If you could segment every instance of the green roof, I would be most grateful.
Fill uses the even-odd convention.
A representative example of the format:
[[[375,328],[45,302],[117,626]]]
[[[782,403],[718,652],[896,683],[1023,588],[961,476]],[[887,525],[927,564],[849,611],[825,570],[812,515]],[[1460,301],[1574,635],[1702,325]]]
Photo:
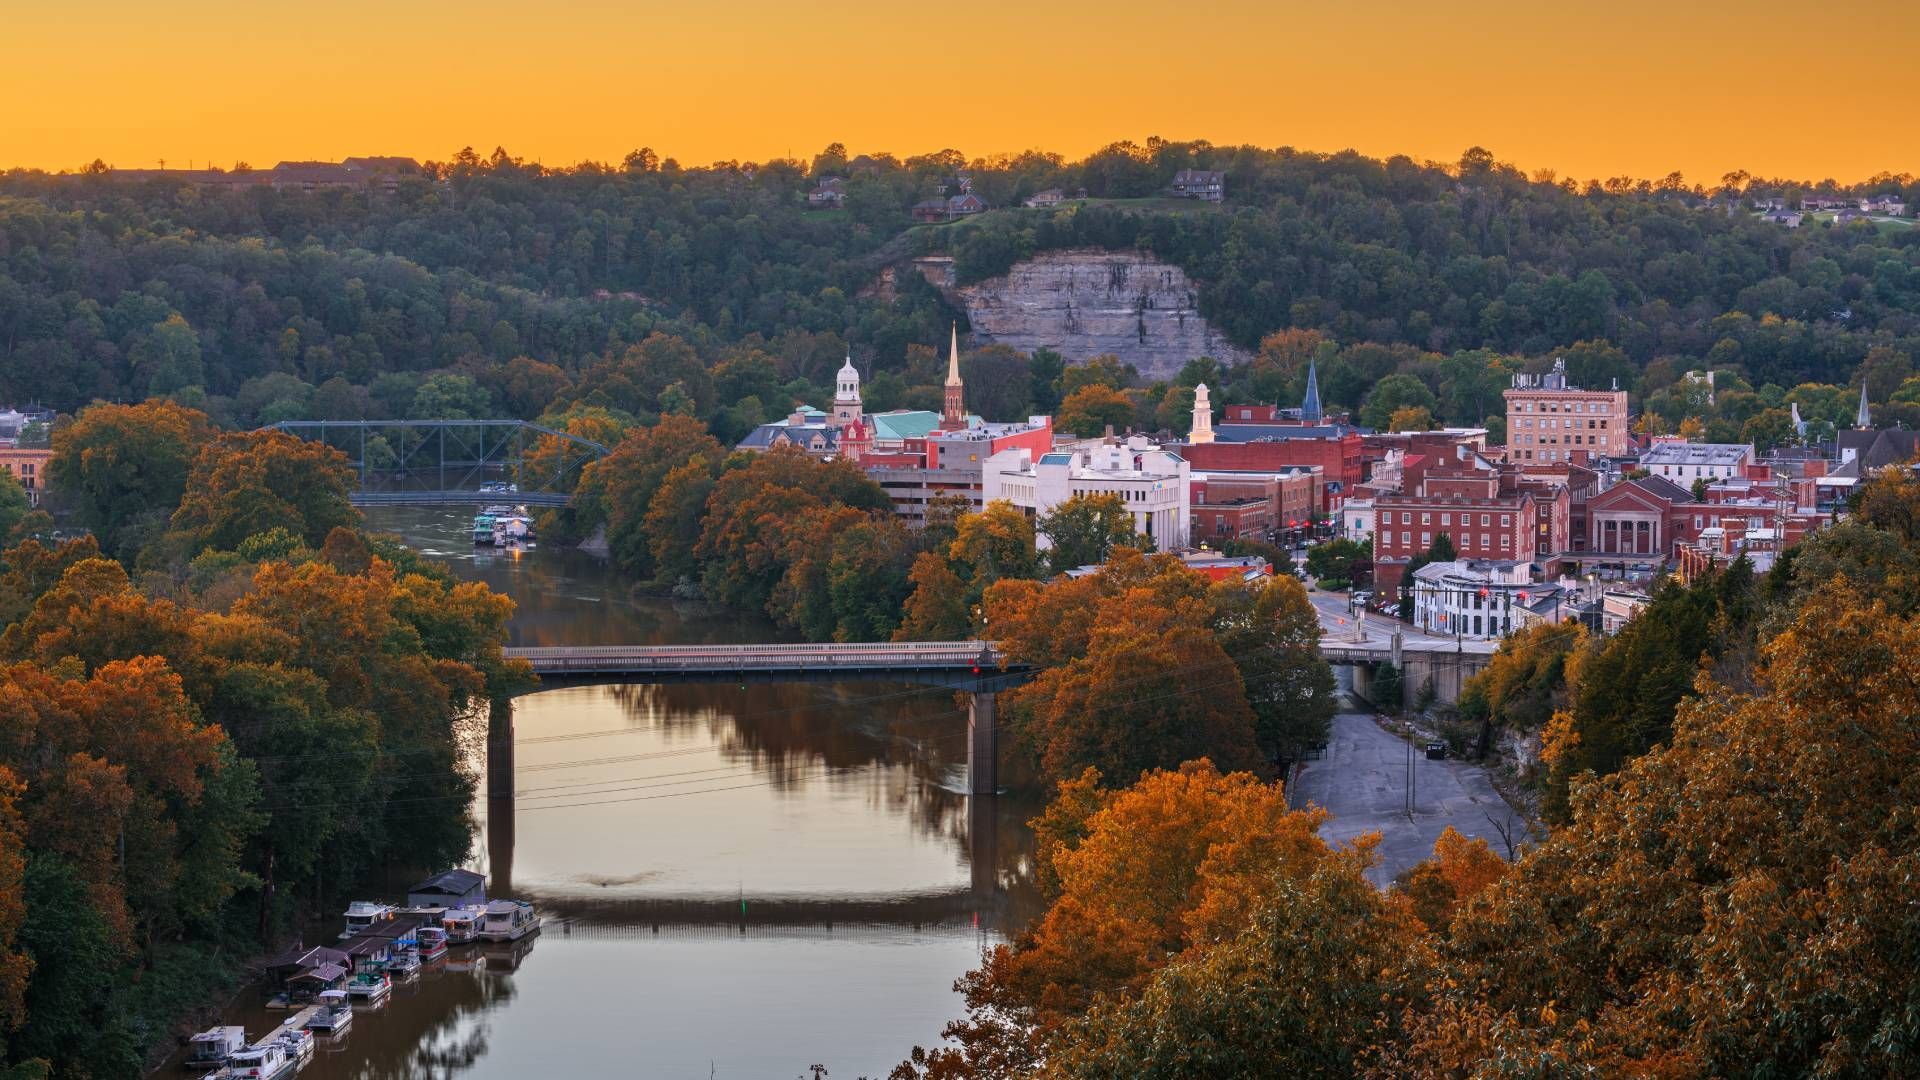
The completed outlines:
[[[902,410],[869,415],[867,419],[873,427],[873,436],[875,440],[916,439],[924,438],[939,426],[942,417],[938,413],[922,410]]]

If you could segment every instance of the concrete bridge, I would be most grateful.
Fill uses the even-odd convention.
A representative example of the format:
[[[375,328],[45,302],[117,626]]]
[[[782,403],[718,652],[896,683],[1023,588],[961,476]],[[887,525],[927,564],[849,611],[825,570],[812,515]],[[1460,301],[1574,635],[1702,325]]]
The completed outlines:
[[[794,682],[876,677],[946,687],[968,695],[968,765],[970,794],[991,795],[997,790],[996,693],[1025,682],[1031,673],[1023,668],[1002,669],[1002,655],[987,641],[778,644],[768,645],[616,646],[517,647],[503,650],[507,658],[528,661],[543,686],[676,681]],[[493,702],[489,737],[488,796],[510,798],[513,793],[513,736],[511,700]]]
[[[1360,620],[1348,631],[1323,637],[1319,646],[1328,663],[1353,667],[1355,693],[1369,697],[1374,671],[1381,663],[1391,662],[1401,675],[1402,704],[1431,682],[1436,702],[1451,703],[1457,701],[1466,680],[1486,667],[1499,646],[1497,641],[1445,638],[1416,632],[1408,633],[1401,624],[1383,625],[1380,620]]]

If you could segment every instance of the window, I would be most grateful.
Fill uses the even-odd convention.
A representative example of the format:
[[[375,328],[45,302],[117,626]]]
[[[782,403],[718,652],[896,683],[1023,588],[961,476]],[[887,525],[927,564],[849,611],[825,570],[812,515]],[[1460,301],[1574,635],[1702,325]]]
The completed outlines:
[[[1480,545],[1482,549],[1491,550],[1491,542],[1489,534],[1483,532],[1480,536]]]
[[[1424,531],[1420,534],[1422,547],[1431,547],[1432,541],[1432,533]]]
[[[1441,513],[1441,526],[1448,526],[1452,524],[1451,517],[1452,517],[1451,513]]]
[[[1501,537],[1501,542],[1500,546],[1504,549],[1510,549],[1512,546],[1512,540],[1511,536],[1503,534]]]
[[[1480,524],[1483,528],[1490,524],[1490,516],[1487,514],[1480,514]]]
[[[1423,526],[1431,524],[1431,514],[1423,511],[1420,522]]]
[[[1511,524],[1511,515],[1504,514],[1500,516],[1500,521],[1499,523],[1502,528],[1509,528]]]
[[[1403,545],[1411,545],[1411,533],[1404,531],[1400,533],[1400,543]]]

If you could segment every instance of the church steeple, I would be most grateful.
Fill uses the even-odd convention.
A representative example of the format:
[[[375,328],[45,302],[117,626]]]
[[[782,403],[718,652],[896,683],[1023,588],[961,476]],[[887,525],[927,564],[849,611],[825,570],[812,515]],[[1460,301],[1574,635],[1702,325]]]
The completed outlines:
[[[1863,381],[1859,406],[1856,418],[1856,430],[1871,430],[1873,426],[1871,416],[1868,398],[1867,384]]]
[[[1317,363],[1310,359],[1306,388],[1301,411],[1302,423],[1318,425],[1323,418],[1320,394],[1317,382]]]
[[[836,425],[843,425],[860,420],[863,415],[863,404],[860,391],[860,375],[852,363],[849,351],[846,362],[837,374],[833,414]]]
[[[952,329],[950,348],[949,367],[944,388],[942,418],[939,429],[951,431],[964,429],[967,425],[964,398],[964,389],[959,367],[959,356],[957,334],[957,322]]]

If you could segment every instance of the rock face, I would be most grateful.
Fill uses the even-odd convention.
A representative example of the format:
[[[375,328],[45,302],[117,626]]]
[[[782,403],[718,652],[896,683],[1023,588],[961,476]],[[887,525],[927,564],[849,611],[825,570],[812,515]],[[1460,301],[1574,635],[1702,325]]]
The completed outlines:
[[[1075,363],[1108,352],[1135,366],[1144,380],[1171,378],[1192,358],[1209,355],[1228,365],[1248,360],[1196,311],[1197,289],[1181,269],[1132,252],[1069,251],[1049,253],[1015,265],[1008,275],[952,290],[966,307],[976,344],[1001,343],[1023,351],[1049,347]],[[951,269],[923,259],[920,272],[951,289]]]

